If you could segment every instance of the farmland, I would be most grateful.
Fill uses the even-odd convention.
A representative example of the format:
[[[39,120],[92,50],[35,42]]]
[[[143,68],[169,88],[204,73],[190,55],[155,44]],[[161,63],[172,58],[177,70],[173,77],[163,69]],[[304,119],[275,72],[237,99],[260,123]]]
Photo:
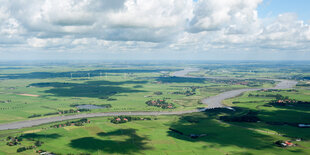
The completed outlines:
[[[280,65],[295,72],[290,73],[281,71],[272,63],[267,67],[261,63],[256,62],[242,65],[225,64],[192,64],[183,66],[178,64],[170,65],[160,64],[128,64],[124,65],[108,64],[69,65],[59,64],[55,65],[1,66],[0,73],[0,124],[33,119],[92,113],[116,112],[157,112],[162,111],[171,112],[188,111],[206,107],[200,100],[231,90],[259,88],[236,97],[228,99],[223,102],[226,106],[232,107],[234,111],[227,109],[210,109],[204,112],[180,115],[158,116],[122,116],[87,118],[91,122],[77,125],[69,121],[52,123],[28,128],[0,131],[0,136],[3,140],[0,144],[0,154],[13,154],[21,147],[35,146],[36,142],[41,145],[19,152],[23,154],[35,154],[36,151],[40,150],[62,154],[79,154],[83,153],[96,154],[245,154],[262,154],[266,152],[273,154],[309,154],[310,141],[309,128],[298,128],[297,124],[310,124],[310,106],[306,104],[281,106],[272,104],[278,95],[303,103],[310,102],[309,96],[310,92],[306,84],[309,73],[306,69],[306,64],[292,66]],[[280,82],[266,79],[281,79],[298,80],[297,89],[287,89],[265,90],[260,88],[271,88]],[[171,74],[189,67],[200,69],[188,74],[195,77],[208,76],[213,78],[176,77]],[[24,137],[20,144],[8,147],[8,136]],[[280,140],[284,141],[291,140],[297,146],[285,148],[277,146],[273,143]],[[91,106],[91,109],[78,109],[79,106]],[[119,119],[122,123],[112,123],[112,118],[115,122]],[[208,71],[212,69],[212,74]]]
[[[170,72],[183,69],[179,68],[172,68],[150,69],[154,67],[143,69],[135,68],[131,69],[125,68],[87,68],[81,67],[81,70],[88,70],[86,71],[77,71],[77,68],[70,68],[67,66],[56,66],[47,68],[34,66],[28,66],[21,74],[21,69],[15,69],[16,73],[13,72],[14,69],[1,70],[1,76],[0,101],[3,102],[0,106],[1,116],[0,123],[24,120],[32,116],[50,116],[50,114],[56,114],[71,110],[76,110],[75,106],[82,105],[112,105],[108,108],[94,109],[88,112],[135,111],[162,111],[160,107],[149,106],[144,102],[154,99],[165,99],[167,102],[175,104],[174,110],[178,111],[183,110],[189,110],[201,107],[200,100],[209,96],[215,95],[224,91],[242,88],[263,87],[270,87],[274,84],[269,81],[261,81],[249,80],[244,84],[237,80],[226,80],[198,79],[175,77],[169,77]],[[258,84],[256,85],[247,85],[249,82]],[[61,73],[56,71],[61,69]],[[172,109],[163,109],[167,111]],[[16,113],[17,109],[20,112]],[[162,94],[155,94],[159,92]]]

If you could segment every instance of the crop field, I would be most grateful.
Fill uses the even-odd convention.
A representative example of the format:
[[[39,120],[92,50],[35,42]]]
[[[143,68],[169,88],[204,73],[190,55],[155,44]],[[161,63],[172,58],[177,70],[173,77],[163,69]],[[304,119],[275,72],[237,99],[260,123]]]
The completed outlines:
[[[258,90],[246,92],[236,97],[223,101],[223,105],[230,106],[233,110],[223,108],[209,109],[203,112],[180,115],[144,116],[128,116],[100,117],[56,122],[28,128],[0,131],[0,154],[38,154],[45,151],[57,154],[224,154],[310,154],[310,128],[299,127],[300,124],[310,124],[310,105],[309,64],[282,65],[271,63],[250,63],[232,64],[214,63],[184,65],[156,64],[87,64],[22,65],[2,64],[0,68],[0,124],[28,120],[32,120],[49,117],[105,112],[170,111],[184,111],[207,107],[201,100],[227,91],[246,88],[262,88]],[[294,89],[273,90],[265,89],[274,87],[278,82],[269,79],[283,79],[296,80],[298,83]],[[199,70],[187,74],[194,77],[183,77],[171,76],[174,72],[183,70],[185,68],[199,68]],[[290,141],[294,146],[284,147],[274,144],[278,141]],[[80,107],[92,107],[89,109],[84,109]],[[212,78],[196,78],[198,77],[214,77]]]

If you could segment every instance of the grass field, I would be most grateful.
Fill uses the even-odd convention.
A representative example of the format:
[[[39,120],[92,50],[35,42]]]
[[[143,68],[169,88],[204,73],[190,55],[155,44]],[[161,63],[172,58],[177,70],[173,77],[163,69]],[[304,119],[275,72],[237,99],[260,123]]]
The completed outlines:
[[[238,84],[235,80],[233,85],[230,81],[224,81],[184,78],[173,78],[165,76],[178,68],[141,69],[137,68],[110,68],[106,69],[98,68],[80,68],[80,71],[73,67],[69,67],[57,66],[49,68],[42,67],[42,68],[36,66],[31,69],[32,66],[28,66],[27,69],[5,69],[1,70],[0,81],[0,123],[24,120],[34,115],[41,115],[42,117],[47,114],[61,112],[65,110],[77,109],[71,106],[77,104],[81,105],[85,104],[100,105],[110,104],[112,108],[104,109],[94,109],[88,112],[125,111],[160,111],[165,109],[149,106],[144,103],[152,99],[165,99],[169,102],[175,104],[176,109],[166,109],[169,110],[187,110],[205,106],[200,104],[199,101],[204,98],[210,96],[229,90],[249,87],[250,86]],[[259,84],[257,87],[271,87],[273,84],[266,81]],[[197,87],[195,94],[189,95],[183,93],[187,91],[192,91],[190,87]],[[153,92],[163,92],[158,96]],[[174,92],[182,92],[177,94]]]
[[[1,131],[0,134],[3,140],[9,135],[18,135],[25,134],[37,140],[43,141],[45,143],[36,149],[40,149],[63,154],[77,154],[81,153],[100,154],[267,154],[302,154],[309,154],[310,140],[309,128],[301,128],[284,125],[271,125],[264,123],[267,121],[274,121],[297,122],[310,123],[310,107],[299,109],[290,108],[264,107],[260,106],[273,98],[248,97],[248,93],[266,94],[266,92],[248,92],[239,97],[231,99],[225,101],[225,103],[241,109],[236,112],[226,111],[219,112],[215,111],[210,111],[203,113],[188,114],[181,116],[165,116],[151,117],[152,120],[134,121],[122,124],[114,124],[109,121],[110,117],[96,118],[91,118],[91,123],[85,125],[80,127],[76,126],[71,126],[59,128],[48,128],[52,125],[46,125],[25,129],[6,131]],[[249,110],[253,110],[258,112],[258,116],[262,121],[258,123],[249,123],[225,122],[218,119],[219,116],[226,115],[239,115]],[[23,140],[21,145],[13,146],[6,146],[5,141],[0,143],[0,149],[2,154],[14,154],[17,148],[22,146],[33,145],[34,142],[29,140]],[[308,95],[310,90],[300,90],[297,92],[276,92],[296,99],[309,101]],[[286,148],[281,148],[272,143],[278,140],[291,140],[295,138],[302,138],[302,141],[294,142],[298,146]],[[206,136],[193,139],[188,136],[191,134],[206,134]],[[29,150],[21,153],[24,154],[32,154],[35,150]],[[183,135],[171,131],[170,128],[183,132]],[[237,103],[232,104],[232,102],[241,102]]]
[[[276,98],[267,96],[279,94],[300,101],[310,102],[310,91],[306,79],[308,75],[303,65],[292,69],[292,74],[271,67],[250,65],[246,68],[238,66],[213,64],[215,65],[195,65],[189,66],[204,68],[198,72],[190,74],[194,76],[217,76],[251,78],[256,77],[284,78],[288,79],[293,78],[300,81],[296,91],[284,90],[267,92],[263,91],[257,91],[247,92],[235,98],[225,100],[224,104],[232,107],[237,111],[223,110],[209,110],[205,112],[182,115],[149,117],[152,119],[133,121],[121,124],[114,124],[110,122],[111,117],[89,118],[90,122],[80,126],[70,126],[55,128],[50,126],[62,124],[60,122],[42,125],[35,127],[13,130],[0,131],[0,154],[16,154],[17,148],[32,146],[38,141],[43,142],[42,145],[30,150],[20,152],[20,154],[36,154],[37,149],[60,154],[224,154],[310,154],[310,128],[300,128],[290,125],[298,123],[310,124],[310,106],[266,106]],[[66,110],[79,110],[74,105],[90,104],[95,105],[111,105],[111,108],[101,109],[93,109],[87,112],[140,111],[187,110],[206,106],[199,103],[201,99],[230,90],[244,88],[265,88],[272,87],[275,83],[268,81],[251,79],[237,80],[223,80],[180,78],[167,76],[172,72],[184,68],[179,66],[174,67],[160,66],[139,67],[135,66],[127,67],[107,65],[103,66],[55,66],[51,67],[43,66],[18,66],[12,67],[4,66],[0,67],[0,123],[4,123],[59,115]],[[164,99],[175,105],[176,109],[164,109],[153,106],[148,106],[145,102],[153,99]],[[220,119],[224,117],[242,117],[250,112],[261,121],[257,122],[231,122]],[[21,136],[26,137],[17,146],[7,146],[7,136]],[[282,148],[273,143],[279,140],[291,140],[298,146]],[[196,138],[190,138],[194,135],[206,135]],[[27,118],[35,114],[41,117]],[[176,130],[183,133],[182,135],[172,130]],[[44,116],[49,113],[56,113],[52,115]],[[294,141],[300,137],[302,141]],[[291,68],[284,65],[283,68]],[[77,113],[68,113],[68,115]],[[276,125],[269,122],[277,123]]]
[[[129,153],[132,154],[136,153],[147,154],[186,154],[190,153],[197,154],[207,154],[211,153],[218,154],[235,154],[252,153],[256,154],[268,151],[271,154],[277,154],[281,152],[284,154],[292,154],[299,151],[302,155],[306,153],[303,147],[309,147],[308,142],[300,142],[301,147],[297,147],[285,149],[274,146],[273,142],[279,139],[283,139],[283,137],[278,136],[262,132],[253,131],[243,127],[231,125],[207,118],[203,115],[196,114],[188,116],[201,119],[200,123],[194,124],[190,124],[182,120],[178,116],[170,117],[160,116],[157,120],[138,122],[133,122],[115,125],[110,123],[106,118],[101,118],[91,119],[92,123],[83,127],[67,127],[56,129],[50,129],[41,131],[37,130],[29,130],[36,133],[31,135],[36,139],[44,142],[43,146],[37,148],[53,152],[66,154],[69,153],[80,153],[125,154]],[[199,134],[204,133],[208,136],[194,140],[186,136],[179,135],[168,130],[169,127],[177,128],[179,130],[184,131],[188,134],[194,133]],[[32,141],[27,141],[23,140],[22,145],[9,147],[2,143],[1,148],[3,154],[12,153],[13,155],[18,147],[30,145]],[[23,153],[28,154],[34,151],[30,150]]]

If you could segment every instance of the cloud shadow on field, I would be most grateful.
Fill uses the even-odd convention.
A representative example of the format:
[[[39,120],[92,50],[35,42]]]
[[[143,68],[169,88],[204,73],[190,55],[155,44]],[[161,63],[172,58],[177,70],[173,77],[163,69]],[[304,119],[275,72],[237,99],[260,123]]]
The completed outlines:
[[[55,134],[43,134],[31,133],[27,133],[29,134],[25,134],[21,136],[22,138],[31,139],[40,139],[42,138],[47,139],[45,138],[51,139],[55,139],[61,137],[61,135],[57,134],[53,133]]]
[[[205,142],[210,144],[206,147],[211,147],[214,145],[221,147],[232,146],[237,146],[237,147],[255,150],[264,150],[270,148],[277,148],[282,149],[273,144],[277,140],[281,140],[262,132],[266,129],[271,130],[286,136],[288,140],[292,138],[289,137],[296,137],[300,138],[309,139],[309,133],[307,128],[300,128],[292,126],[284,125],[272,125],[265,123],[268,121],[290,121],[301,121],[290,117],[293,112],[280,110],[270,111],[269,112],[263,111],[256,111],[258,116],[261,120],[260,124],[255,125],[255,123],[243,122],[231,122],[223,121],[218,119],[219,117],[224,115],[229,116],[241,116],[253,110],[253,109],[234,107],[236,111],[220,108],[207,110],[206,112],[196,113],[184,115],[176,122],[173,123],[168,127],[183,133],[183,135],[173,131],[169,130],[167,131],[167,135],[181,140],[193,142]],[[206,136],[195,138],[197,139],[190,138],[189,134],[206,134]],[[302,112],[298,114],[305,118],[310,115]],[[280,117],[285,117],[281,119],[276,119]]]
[[[69,83],[65,82],[65,83],[58,82],[36,83],[31,84],[30,86],[43,87],[53,87],[50,89],[43,92],[48,93],[50,93],[56,95],[54,96],[67,97],[85,97],[98,98],[105,99],[116,94],[123,93],[133,93],[144,92],[143,90],[139,90],[126,87],[121,87],[116,85],[131,84],[140,84],[147,83],[147,81],[130,81],[120,82],[100,81],[88,81],[84,83]]]
[[[97,135],[103,138],[111,138],[111,136],[117,136],[117,140],[108,140],[99,138],[89,137],[85,137],[77,139],[72,140],[70,144],[69,143],[70,147],[74,148],[88,151],[93,152],[100,150],[109,153],[131,154],[133,153],[142,152],[140,151],[151,149],[151,147],[145,145],[148,138],[137,135],[135,129],[120,129],[115,131],[106,133],[102,132],[98,133]],[[127,137],[123,139],[125,140],[119,140],[119,138],[124,138],[122,137]]]
[[[163,71],[173,71],[175,70],[167,69],[109,69],[106,70],[93,70],[85,71],[57,72],[33,72],[29,73],[13,74],[2,74],[4,75],[0,78],[9,79],[39,79],[58,78],[70,78],[72,73],[72,77],[77,78],[87,78],[89,73],[91,77],[105,76],[105,73],[119,73],[117,74],[123,73],[121,74],[126,73],[130,74],[133,73],[151,73]],[[110,76],[112,75],[107,75]]]

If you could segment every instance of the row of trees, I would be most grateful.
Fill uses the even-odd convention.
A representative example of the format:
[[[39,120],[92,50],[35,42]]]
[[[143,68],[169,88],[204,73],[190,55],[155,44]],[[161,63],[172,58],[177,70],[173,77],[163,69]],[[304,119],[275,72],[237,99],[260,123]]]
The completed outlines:
[[[285,97],[280,94],[251,94],[251,93],[247,96],[250,97],[275,97],[277,99],[288,99],[287,95],[286,97]]]
[[[270,105],[277,106],[285,106],[289,105],[294,106],[301,106],[310,105],[310,102],[304,101],[298,101],[294,99],[277,99],[279,100],[274,100],[269,102]]]
[[[28,118],[32,118],[44,116],[56,115],[63,114],[76,113],[90,111],[89,109],[70,109],[68,110],[58,110],[58,112],[52,112],[44,114],[35,114],[28,116]]]
[[[90,123],[90,122],[87,118],[83,118],[77,121],[69,121],[71,122],[67,121],[66,123],[58,124],[52,126],[50,127],[57,128],[68,126],[83,126],[85,122],[86,123]]]
[[[115,116],[117,117],[113,117],[111,120],[111,123],[117,124],[130,122],[131,121],[146,120],[151,120],[151,118],[149,117],[141,117],[125,116]]]
[[[44,145],[44,142],[38,140],[36,141],[35,141],[34,145],[29,146],[25,147],[21,147],[17,149],[17,152],[23,152],[24,151],[33,149],[37,147],[42,146],[43,143]]]

